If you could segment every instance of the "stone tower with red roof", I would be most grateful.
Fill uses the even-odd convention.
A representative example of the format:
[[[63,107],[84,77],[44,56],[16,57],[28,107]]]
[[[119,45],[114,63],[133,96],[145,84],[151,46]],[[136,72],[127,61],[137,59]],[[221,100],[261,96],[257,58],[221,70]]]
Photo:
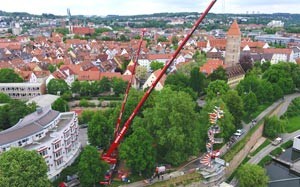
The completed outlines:
[[[241,38],[241,33],[238,25],[236,20],[234,20],[234,21],[229,29],[227,33],[226,46],[225,60],[225,64],[227,67],[231,67],[239,63],[240,54]]]

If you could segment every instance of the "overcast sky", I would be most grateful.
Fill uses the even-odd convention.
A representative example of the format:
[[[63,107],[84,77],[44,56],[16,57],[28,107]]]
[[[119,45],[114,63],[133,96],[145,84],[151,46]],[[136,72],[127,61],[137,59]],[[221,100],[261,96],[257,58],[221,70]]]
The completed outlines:
[[[50,13],[61,15],[66,15],[67,13],[66,9],[70,8],[72,15],[105,15],[112,14],[125,15],[148,14],[162,12],[202,12],[211,1],[212,0],[8,0],[1,3],[0,10],[11,12],[26,12],[35,14]],[[215,13],[257,13],[272,13],[277,12],[296,13],[300,13],[300,0],[218,0],[211,11]]]

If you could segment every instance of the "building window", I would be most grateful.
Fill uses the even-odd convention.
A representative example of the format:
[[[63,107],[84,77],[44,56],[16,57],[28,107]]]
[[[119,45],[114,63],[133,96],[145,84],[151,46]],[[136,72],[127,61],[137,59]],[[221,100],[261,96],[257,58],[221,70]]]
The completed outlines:
[[[56,166],[57,166],[61,165],[63,162],[63,158],[58,159],[56,162],[55,160]]]
[[[54,144],[54,149],[58,149],[60,146],[60,142]]]
[[[40,151],[39,152],[40,155],[42,156],[46,156],[48,154],[47,149],[47,148]]]
[[[62,151],[61,150],[55,153],[55,158],[57,158],[61,156],[62,155]]]

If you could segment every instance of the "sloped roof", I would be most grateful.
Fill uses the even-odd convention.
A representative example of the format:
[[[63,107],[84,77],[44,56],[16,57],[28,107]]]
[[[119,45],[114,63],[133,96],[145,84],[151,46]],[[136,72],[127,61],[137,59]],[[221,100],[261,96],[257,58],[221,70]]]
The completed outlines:
[[[227,35],[232,36],[237,36],[241,35],[241,33],[238,25],[236,20],[234,20],[234,21],[230,27],[227,33]]]
[[[230,78],[241,75],[245,74],[244,70],[243,69],[240,64],[236,64],[236,65],[229,67],[228,67],[225,69],[228,76],[228,78]]]

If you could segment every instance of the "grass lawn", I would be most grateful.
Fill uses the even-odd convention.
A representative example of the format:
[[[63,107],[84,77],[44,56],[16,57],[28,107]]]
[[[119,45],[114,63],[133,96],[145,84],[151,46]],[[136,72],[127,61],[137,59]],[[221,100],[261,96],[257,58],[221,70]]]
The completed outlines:
[[[251,153],[250,152],[250,156],[254,156],[255,155],[259,152],[264,148],[270,144],[270,140],[266,139],[263,143],[263,144],[260,145],[256,150]]]
[[[288,117],[287,124],[285,127],[286,132],[289,133],[296,131],[300,129],[300,116],[297,116],[289,118]]]

